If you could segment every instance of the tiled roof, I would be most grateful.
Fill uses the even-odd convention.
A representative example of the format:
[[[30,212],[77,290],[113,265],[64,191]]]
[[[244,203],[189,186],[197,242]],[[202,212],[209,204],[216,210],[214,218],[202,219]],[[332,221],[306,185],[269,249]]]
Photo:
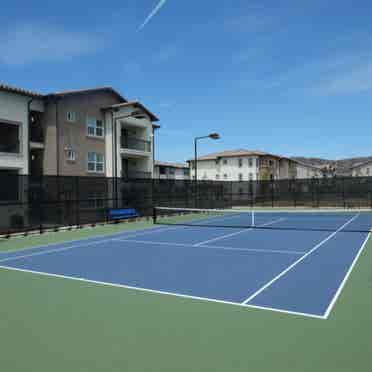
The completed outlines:
[[[153,122],[159,121],[158,117],[154,114],[141,103],[138,101],[131,101],[127,102],[116,104],[104,108],[102,108],[107,110],[109,109],[113,109],[118,108],[131,106],[140,108],[148,114]]]
[[[28,90],[15,87],[5,84],[0,83],[0,91],[3,91],[31,97],[36,98],[43,98],[43,95],[39,93]]]
[[[323,168],[314,165],[302,162],[294,159],[289,159],[292,161],[296,163],[301,166],[311,168],[316,170],[320,170],[319,171]]]
[[[371,159],[360,163],[358,163],[355,165],[349,168],[352,169],[353,169],[368,165],[368,164],[372,164],[372,160]]]
[[[235,150],[230,150],[221,152],[217,152],[198,157],[198,161],[209,160],[214,160],[218,158],[227,157],[249,156],[270,156],[275,157],[281,159],[286,157],[284,157],[257,150],[237,149]],[[192,162],[193,159],[188,160]]]
[[[128,101],[124,98],[124,97],[111,87],[98,87],[96,88],[81,89],[57,92],[48,94],[48,96],[55,96],[62,97],[70,95],[85,94],[87,94],[97,92],[108,92],[112,93],[118,97],[123,103]]]
[[[0,91],[4,91],[22,95],[38,98],[42,98],[50,96],[64,97],[66,96],[78,94],[87,94],[97,92],[108,92],[112,93],[118,97],[121,102],[125,103],[128,101],[124,97],[111,87],[100,87],[87,89],[83,89],[66,91],[56,92],[48,94],[44,94],[38,93],[24,89],[15,87],[5,84],[0,83]]]

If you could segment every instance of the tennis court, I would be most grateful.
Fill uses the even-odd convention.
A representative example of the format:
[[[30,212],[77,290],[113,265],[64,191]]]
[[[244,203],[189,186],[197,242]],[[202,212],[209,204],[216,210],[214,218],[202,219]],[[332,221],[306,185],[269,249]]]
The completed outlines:
[[[111,286],[172,295],[198,300],[226,303],[243,307],[263,309],[324,319],[329,317],[356,262],[367,242],[372,224],[372,213],[363,211],[310,213],[305,211],[283,212],[206,211],[159,208],[157,212],[156,225],[149,229],[129,232],[120,232],[108,236],[96,237],[8,252],[0,252],[0,265],[3,270],[20,271]]]

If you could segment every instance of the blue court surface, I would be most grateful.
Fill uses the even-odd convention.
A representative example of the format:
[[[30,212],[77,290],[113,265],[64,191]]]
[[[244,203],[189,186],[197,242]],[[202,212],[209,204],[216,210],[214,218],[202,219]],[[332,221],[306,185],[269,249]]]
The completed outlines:
[[[95,282],[107,285],[120,286],[204,300],[222,302],[326,319],[330,314],[369,236],[369,232],[346,232],[347,228],[352,230],[353,223],[359,226],[364,216],[349,213],[333,219],[333,231],[257,229],[242,229],[230,227],[184,226],[155,226],[149,229],[50,245],[14,252],[0,253],[0,266],[13,270],[23,270],[41,274]],[[284,219],[268,214],[260,217],[260,224],[276,225]]]

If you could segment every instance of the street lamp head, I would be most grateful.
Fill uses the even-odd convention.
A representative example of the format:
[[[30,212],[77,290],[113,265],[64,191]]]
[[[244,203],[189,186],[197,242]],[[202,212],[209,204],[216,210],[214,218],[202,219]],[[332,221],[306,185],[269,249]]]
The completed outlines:
[[[220,135],[217,133],[213,133],[209,134],[209,137],[214,140],[216,140],[220,139]]]

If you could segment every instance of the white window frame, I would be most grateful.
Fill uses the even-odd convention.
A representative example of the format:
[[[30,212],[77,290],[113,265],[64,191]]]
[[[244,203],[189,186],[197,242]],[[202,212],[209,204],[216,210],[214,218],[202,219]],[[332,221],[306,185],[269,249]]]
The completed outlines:
[[[88,173],[98,173],[103,174],[105,171],[105,158],[103,154],[94,152],[88,152],[87,157],[87,169]],[[93,165],[93,169],[90,169],[90,165]],[[100,169],[101,167],[102,165],[102,169]],[[98,159],[101,158],[101,160]]]
[[[68,122],[76,122],[76,112],[72,111],[68,111],[66,115],[66,118]]]
[[[87,127],[87,135],[88,137],[99,138],[104,138],[105,134],[105,129],[104,124],[102,120],[97,120],[97,118],[91,117],[87,117],[86,125]],[[101,130],[102,130],[102,134],[96,134]]]
[[[76,161],[76,151],[70,148],[69,148],[64,151],[66,151],[66,155],[67,161],[73,162]]]

